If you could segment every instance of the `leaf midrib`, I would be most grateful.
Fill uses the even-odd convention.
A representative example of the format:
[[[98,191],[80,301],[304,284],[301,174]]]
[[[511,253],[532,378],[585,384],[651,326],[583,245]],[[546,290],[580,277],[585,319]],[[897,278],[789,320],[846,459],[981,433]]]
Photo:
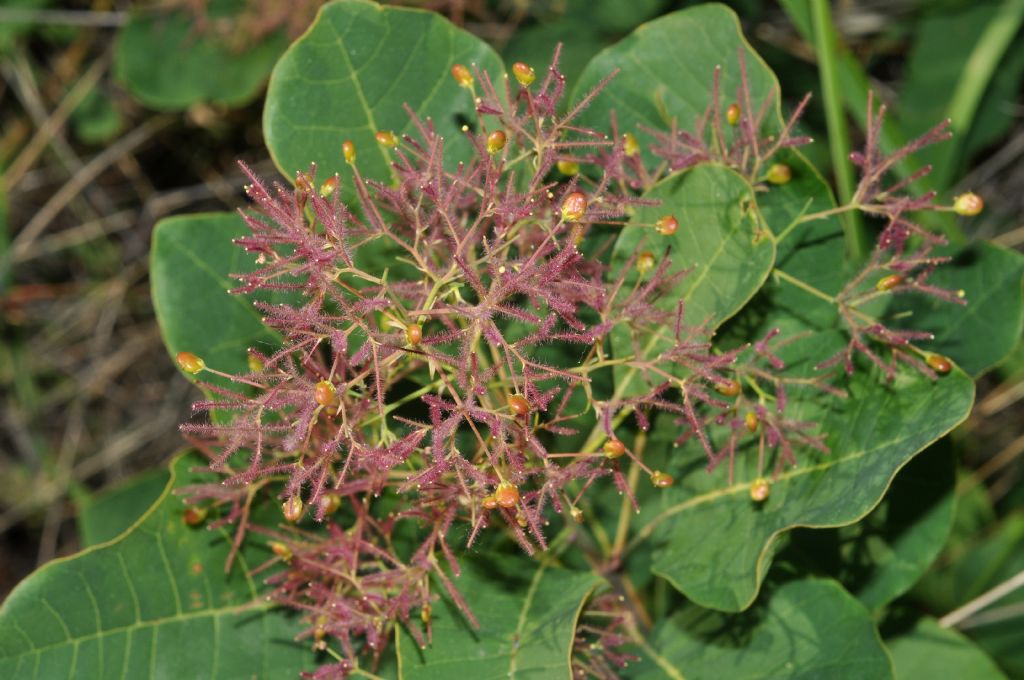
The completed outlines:
[[[508,677],[513,680],[515,677],[517,661],[517,655],[521,646],[522,636],[525,629],[527,617],[533,601],[546,568],[546,564],[542,563],[538,568],[532,580],[521,608],[516,628],[513,634],[511,651],[509,654],[509,666]]]
[[[72,645],[76,647],[85,642],[106,637],[184,621],[200,619],[205,617],[216,618],[247,612],[260,612],[272,610],[277,605],[267,602],[262,602],[258,600],[228,607],[223,607],[192,612],[188,612],[146,621],[139,621],[123,626],[103,630],[76,637],[70,637],[62,641],[39,647],[34,646],[28,651],[5,658],[14,659],[45,652],[62,647]],[[15,626],[31,643],[31,638],[20,627],[17,622],[13,622]]]

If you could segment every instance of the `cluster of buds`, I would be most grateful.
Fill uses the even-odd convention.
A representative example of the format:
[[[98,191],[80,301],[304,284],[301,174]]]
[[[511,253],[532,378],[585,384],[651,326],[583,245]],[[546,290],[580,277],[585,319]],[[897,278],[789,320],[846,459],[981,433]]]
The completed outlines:
[[[875,113],[872,99],[869,95],[865,147],[849,157],[860,171],[861,179],[847,207],[886,221],[866,264],[833,299],[850,337],[846,348],[818,366],[821,370],[841,363],[848,375],[855,370],[854,354],[864,355],[891,380],[895,378],[898,364],[905,363],[933,380],[950,372],[953,363],[946,357],[921,349],[916,343],[932,340],[932,335],[925,331],[892,327],[863,310],[865,305],[878,299],[909,293],[928,296],[957,305],[967,305],[964,290],[949,290],[930,284],[929,279],[935,268],[951,260],[947,255],[935,255],[935,249],[949,244],[946,238],[915,223],[913,215],[925,211],[949,211],[962,216],[974,217],[983,210],[983,200],[972,192],[956,197],[952,206],[937,205],[935,192],[931,191],[918,195],[909,193],[912,184],[931,172],[931,166],[925,166],[903,179],[886,185],[884,180],[897,164],[923,147],[949,138],[949,120],[942,122],[923,135],[891,154],[884,154],[879,147],[886,108],[883,104]],[[888,357],[881,355],[879,348],[888,351]]]
[[[589,160],[600,165],[615,181],[640,191],[649,188],[665,175],[708,162],[720,163],[732,168],[755,184],[768,183],[774,185],[787,184],[793,176],[789,165],[773,160],[779,151],[810,143],[812,138],[795,134],[795,128],[809,101],[810,94],[801,100],[781,128],[775,130],[774,117],[775,91],[770,92],[761,102],[755,102],[752,97],[744,49],[738,52],[739,82],[732,102],[726,105],[721,90],[721,67],[716,67],[712,75],[711,100],[701,116],[689,126],[673,119],[667,131],[640,125],[639,132],[649,138],[651,156],[659,162],[653,166],[645,162],[638,139],[633,131],[620,132],[614,117],[611,124],[616,142],[613,149],[605,150]]]

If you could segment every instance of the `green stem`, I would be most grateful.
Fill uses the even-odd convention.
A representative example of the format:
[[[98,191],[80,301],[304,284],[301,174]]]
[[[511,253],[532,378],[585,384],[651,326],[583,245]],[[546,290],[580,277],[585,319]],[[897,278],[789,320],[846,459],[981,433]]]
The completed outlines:
[[[811,9],[815,47],[819,69],[832,164],[841,203],[848,204],[852,200],[856,185],[852,167],[848,159],[850,152],[848,130],[838,83],[836,56],[838,52],[837,38],[832,21],[829,0],[811,0]],[[843,223],[848,256],[857,261],[863,260],[867,251],[863,224],[858,214],[852,213],[845,216]]]
[[[776,278],[781,279],[802,290],[831,304],[836,304],[835,298],[803,281],[792,276],[780,269],[776,268],[772,273]]]

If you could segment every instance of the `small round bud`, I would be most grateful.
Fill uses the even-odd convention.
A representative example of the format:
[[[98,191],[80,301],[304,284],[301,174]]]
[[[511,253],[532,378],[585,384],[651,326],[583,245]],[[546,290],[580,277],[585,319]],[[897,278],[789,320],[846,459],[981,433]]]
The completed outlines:
[[[319,193],[322,198],[327,198],[334,194],[339,185],[339,178],[337,174],[335,174],[323,182],[320,188]]]
[[[613,459],[620,457],[625,454],[625,445],[619,439],[614,438],[606,441],[603,446],[603,451],[606,458]]]
[[[517,62],[512,65],[512,72],[517,81],[523,86],[527,87],[534,82],[536,78],[536,74],[533,68],[522,62]]]
[[[639,273],[643,274],[655,268],[656,262],[654,255],[649,251],[645,251],[640,253],[636,261],[636,267]]]
[[[744,420],[745,425],[749,432],[753,433],[757,430],[759,423],[759,418],[756,412],[752,411],[748,411],[745,415]]]
[[[886,292],[891,290],[900,285],[904,280],[902,276],[897,274],[888,275],[880,279],[876,284],[876,290],[880,292]]]
[[[482,499],[482,505],[484,509],[491,510],[498,508],[498,501],[494,495],[488,495]]]
[[[741,386],[738,381],[731,379],[727,379],[715,385],[716,391],[725,396],[733,397],[739,395],[741,391]]]
[[[273,553],[284,561],[289,562],[293,556],[292,550],[285,544],[281,542],[273,541],[269,543],[269,545]]]
[[[304,510],[304,504],[300,497],[297,495],[286,500],[282,505],[282,512],[286,520],[293,523],[297,523],[302,518]]]
[[[251,373],[258,373],[262,371],[264,367],[264,364],[262,360],[258,355],[251,351],[247,354],[247,364],[248,368]]]
[[[672,236],[677,230],[679,225],[677,219],[672,215],[666,215],[657,220],[656,227],[659,233],[666,236]]]
[[[578,174],[580,170],[579,164],[577,162],[569,160],[559,160],[556,165],[559,172],[567,176],[574,176]]]
[[[653,485],[658,488],[666,488],[671,486],[674,482],[672,476],[660,471],[656,471],[652,473],[650,478]]]
[[[948,374],[952,369],[952,363],[948,358],[942,355],[931,353],[926,358],[926,363],[937,373],[943,375]]]
[[[377,142],[383,146],[392,147],[397,147],[399,143],[397,136],[391,130],[380,130],[375,135]]]
[[[451,69],[451,74],[454,79],[460,86],[468,89],[473,87],[474,79],[472,74],[466,66],[462,64],[454,64]]]
[[[295,185],[297,190],[307,195],[312,193],[314,188],[313,185],[313,178],[308,172],[297,172]]]
[[[781,163],[777,163],[770,166],[766,174],[766,178],[769,183],[777,185],[782,185],[788,183],[792,177],[792,172],[789,166]]]
[[[504,508],[513,508],[518,504],[520,497],[519,491],[516,486],[508,482],[501,482],[495,490],[494,497],[498,505]]]
[[[726,117],[727,123],[731,126],[735,126],[739,124],[741,113],[741,107],[736,103],[731,103],[726,110]]]
[[[183,520],[186,525],[191,526],[197,526],[202,524],[206,519],[208,512],[207,508],[192,506],[188,506],[183,514]]]
[[[635,156],[639,151],[639,144],[635,135],[630,132],[623,133],[623,149],[627,157]]]
[[[348,164],[354,163],[356,159],[356,147],[352,141],[347,139],[343,141],[342,146],[343,157]]]
[[[583,218],[586,212],[587,206],[587,200],[585,195],[581,192],[576,191],[568,194],[563,200],[561,207],[561,215],[563,220],[567,222],[576,222]]]
[[[519,508],[516,513],[515,518],[517,523],[521,528],[525,528],[529,525],[526,517],[524,513]]]
[[[963,216],[975,216],[981,213],[984,207],[984,201],[980,196],[972,192],[968,192],[957,196],[954,201],[953,210],[956,214]]]
[[[177,354],[176,359],[179,366],[182,370],[190,374],[197,374],[205,369],[205,361],[193,353],[183,351]]]
[[[750,498],[755,502],[760,503],[764,501],[769,497],[770,491],[770,484],[766,478],[757,478],[752,484],[750,488]]]
[[[486,146],[488,153],[495,154],[502,150],[506,146],[507,138],[505,132],[498,130],[489,134],[486,140]]]
[[[516,417],[524,417],[529,413],[530,409],[529,403],[523,396],[514,394],[508,397],[508,406]]]
[[[317,651],[324,651],[327,647],[325,640],[327,633],[326,627],[327,619],[325,615],[322,614],[317,616],[314,622],[313,638],[314,642],[313,649]]]
[[[414,347],[419,345],[422,340],[422,327],[418,324],[410,324],[405,328],[406,340],[409,345]]]
[[[329,380],[320,380],[314,387],[314,397],[316,402],[320,405],[326,407],[334,404],[336,397],[336,388]]]
[[[576,507],[572,507],[570,511],[570,515],[574,521],[578,524],[582,524],[584,521],[584,513],[580,508]]]
[[[322,508],[325,516],[332,515],[340,508],[342,501],[341,496],[335,493],[330,493],[322,496],[320,502]]]

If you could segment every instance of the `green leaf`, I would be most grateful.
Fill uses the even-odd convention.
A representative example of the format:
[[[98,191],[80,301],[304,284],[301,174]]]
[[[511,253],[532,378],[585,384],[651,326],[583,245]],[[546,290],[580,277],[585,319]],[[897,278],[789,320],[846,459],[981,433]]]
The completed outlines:
[[[787,418],[816,424],[832,452],[826,456],[804,447],[797,454],[799,467],[779,470],[767,502],[756,506],[749,498],[750,482],[758,476],[756,439],[752,438],[738,451],[734,478],[741,481],[728,487],[722,475],[706,473],[702,451],[694,444],[675,450],[654,425],[651,448],[664,451],[665,461],[656,463],[679,480],[677,487],[662,494],[660,508],[644,511],[642,535],[654,534],[656,549],[652,568],[698,604],[730,611],[744,609],[753,601],[776,548],[776,538],[794,527],[837,527],[860,520],[878,503],[894,476],[915,454],[965,419],[973,400],[973,382],[959,370],[935,383],[909,371],[901,371],[891,385],[862,365],[851,379],[839,382],[849,391],[849,399],[830,398],[811,388],[790,390]],[[845,346],[845,336],[835,331],[836,313],[833,305],[782,279],[776,279],[736,318],[723,329],[723,336],[752,340],[777,326],[791,342],[781,353],[791,375],[818,376],[813,366]],[[756,198],[775,234],[787,233],[777,267],[831,295],[842,285],[845,269],[839,224],[833,220],[816,220],[788,228],[809,203],[828,201],[827,189],[813,173],[806,176],[803,196],[774,189]]]
[[[79,506],[77,520],[82,547],[89,547],[113,539],[133,525],[154,503],[160,497],[167,485],[170,473],[162,469],[155,469],[139,475],[116,487],[89,498]]]
[[[182,503],[172,490],[211,479],[189,471],[201,459],[188,455],[177,458],[171,466],[171,482],[158,501],[126,534],[71,557],[50,562],[21,583],[9,596],[0,610],[0,677],[25,678],[83,677],[97,680],[147,677],[188,678],[293,677],[312,662],[312,653],[291,640],[297,629],[291,617],[258,598],[258,586],[247,574],[247,569],[270,556],[264,548],[251,546],[244,548],[230,575],[223,574],[230,541],[226,533],[188,527],[182,520]]]
[[[953,630],[943,628],[932,618],[926,617],[919,620],[911,630],[886,642],[893,661],[896,680],[915,680],[919,678],[970,678],[974,680],[1001,680],[1007,677],[986,654],[967,638]]]
[[[642,125],[666,131],[674,119],[682,129],[690,129],[711,102],[712,80],[715,67],[721,65],[721,96],[725,105],[734,100],[740,82],[739,51],[743,51],[754,105],[758,107],[767,95],[779,91],[777,82],[771,72],[742,36],[736,14],[723,5],[707,4],[672,13],[644,24],[620,42],[597,55],[585,69],[574,91],[574,99],[578,100],[612,72],[621,70],[597,99],[580,115],[579,124],[601,130],[608,129],[610,112],[615,111],[621,131],[636,131],[646,160],[655,161],[644,143],[645,134],[636,127]]]
[[[869,613],[835,581],[806,579],[784,583],[768,594],[767,601],[744,613],[729,615],[688,606],[655,629],[650,641],[651,649],[641,651],[642,662],[627,675],[635,680],[659,680],[664,678],[694,680],[729,678],[771,678],[775,680],[821,678],[854,680],[892,678],[892,668]]]
[[[71,116],[71,121],[76,137],[87,144],[101,144],[109,141],[119,133],[123,127],[125,122],[112,97],[100,88],[93,88],[85,97],[81,103],[74,111]]]
[[[765,281],[774,263],[774,243],[768,234],[764,233],[753,208],[754,190],[738,173],[724,166],[703,164],[682,173],[671,176],[644,194],[644,198],[659,201],[657,206],[640,206],[615,243],[612,258],[612,270],[617,271],[637,250],[649,250],[658,258],[668,253],[673,263],[673,270],[692,268],[689,274],[682,279],[664,302],[667,308],[674,309],[680,299],[686,303],[685,322],[695,325],[705,323],[714,328],[733,315],[748,302]],[[661,235],[653,225],[664,215],[675,215],[680,226],[672,236]],[[626,282],[630,287],[638,278],[634,273]]]
[[[221,371],[238,374],[247,372],[247,348],[254,346],[266,351],[276,349],[280,343],[279,335],[264,326],[250,298],[227,293],[238,283],[229,274],[248,272],[256,268],[254,258],[231,240],[249,232],[241,217],[233,213],[209,213],[173,217],[162,220],[155,228],[151,253],[151,282],[153,303],[166,348],[173,358],[180,351],[191,352],[203,358],[207,365]],[[225,379],[201,374],[202,380],[225,385],[230,384]],[[263,294],[256,297],[267,302],[281,301],[285,298]]]
[[[992,21],[1012,22],[1015,15],[1019,22],[1019,11],[1006,10],[1013,3],[993,2],[951,7],[946,6],[937,11],[926,12],[914,26],[915,39],[906,61],[904,80],[900,92],[898,109],[906,131],[911,138],[918,136],[951,114],[951,95],[963,86],[963,78],[987,77],[986,68],[974,56]],[[1015,100],[1024,70],[1024,44],[1018,42],[1004,54],[986,55],[986,59],[995,58],[999,65],[992,71],[990,80],[980,87],[984,93],[969,119],[952,120],[957,133],[950,141],[924,149],[918,155],[921,162],[934,164],[936,178],[932,181],[938,188],[945,188],[955,181],[969,155],[987,147],[1004,137],[1015,121],[1010,108]]]
[[[914,588],[911,595],[931,611],[948,613],[1024,571],[1024,513],[1018,509],[1005,517],[992,529],[955,544],[942,555],[937,563]],[[1024,650],[1020,643],[1020,613],[1024,603],[1024,589],[1017,589],[961,622],[958,627],[988,653],[1012,677],[1024,677]]]
[[[483,565],[465,559],[462,576],[453,582],[470,605],[481,626],[475,630],[467,623],[463,614],[446,598],[444,607],[435,606],[432,618],[432,643],[425,649],[418,648],[414,639],[406,633],[396,633],[402,680],[447,679],[459,675],[476,680],[518,678],[571,678],[570,656],[577,620],[586,599],[599,582],[599,578],[593,574],[539,566],[532,572],[499,564]],[[511,560],[520,567],[521,560]]]
[[[626,4],[618,0],[569,0],[567,16],[574,16],[595,24],[605,31],[613,33],[624,33],[632,30],[645,21],[649,20],[663,10],[664,0],[635,0]]]
[[[779,535],[795,527],[835,527],[858,521],[876,506],[897,472],[913,455],[960,423],[971,409],[974,383],[959,370],[944,378],[941,386],[919,376],[901,373],[893,385],[885,385],[874,373],[857,373],[849,383],[850,399],[794,397],[789,418],[819,423],[832,453],[825,455],[803,451],[800,466],[781,472],[773,482],[769,499],[758,506],[749,499],[750,480],[756,478],[756,451],[742,451],[737,455],[736,478],[744,481],[725,487],[721,475],[707,473],[700,459],[684,468],[677,487],[665,492],[659,514],[644,527],[647,534],[657,528],[653,571],[669,580],[684,595],[704,606],[730,611],[744,610],[755,598]],[[699,451],[689,450],[691,462]]]
[[[657,304],[664,309],[674,310],[680,301],[685,302],[685,321],[692,326],[706,325],[715,328],[745,305],[763,284],[774,263],[774,241],[761,226],[753,209],[754,191],[740,175],[723,166],[704,164],[668,178],[646,193],[644,198],[660,201],[657,206],[640,206],[615,242],[610,272],[619,272],[634,253],[649,251],[658,259],[671,257],[673,271],[691,269]],[[611,335],[613,351],[618,357],[632,354],[636,346],[652,348],[645,353],[654,356],[659,350],[658,339],[631,336],[628,329],[616,328]],[[680,224],[672,236],[661,235],[653,226],[662,215],[674,215]],[[634,266],[624,285],[625,290],[633,289],[640,277]],[[616,370],[616,383],[626,379],[626,370]],[[666,337],[660,346],[667,347],[670,340]],[[636,390],[645,391],[637,380]]]
[[[135,97],[151,108],[163,110],[181,110],[200,102],[220,104],[233,107],[244,105],[256,97],[276,61],[287,45],[287,38],[280,32],[265,36],[255,42],[249,41],[241,34],[228,39],[216,33],[197,33],[195,15],[185,10],[167,12],[139,12],[119,32],[114,61],[115,75]],[[242,28],[237,19],[245,4],[242,0],[213,0],[206,9],[215,24],[219,21]]]
[[[378,130],[390,130],[400,135],[415,130],[402,104],[407,104],[422,119],[430,118],[435,130],[445,138],[446,163],[454,164],[473,155],[472,147],[459,128],[476,120],[472,94],[456,83],[449,72],[453,64],[475,65],[488,72],[499,90],[503,89],[502,65],[496,53],[483,42],[433,12],[382,6],[363,0],[341,0],[324,6],[311,28],[287,50],[273,70],[268,90],[263,121],[267,146],[277,166],[287,178],[316,162],[321,178],[336,173],[342,176],[342,188],[351,197],[351,171],[342,158],[341,143],[348,138],[356,145],[358,167],[363,176],[385,180],[389,175],[392,152],[378,144],[374,136]]]
[[[619,35],[630,31],[643,22],[658,14],[663,4],[662,0],[637,0],[627,3],[617,0],[571,0],[567,3],[553,3],[549,8],[543,3],[535,3],[529,9],[538,13],[531,22],[516,29],[502,50],[502,56],[507,64],[522,61],[536,68],[538,73],[550,63],[555,45],[562,43],[558,67],[568,83],[576,83],[587,64],[603,48],[616,41]]]
[[[23,36],[39,29],[39,25],[29,21],[5,21],[0,23],[0,57],[10,54]],[[41,10],[53,4],[53,0],[5,0],[4,5],[5,9],[26,11]]]
[[[947,289],[965,291],[966,306],[958,306],[932,297],[913,294],[897,297],[892,306],[893,317],[907,313],[905,324],[915,329],[929,331],[935,335],[934,341],[922,343],[925,348],[949,356],[971,375],[978,376],[998,364],[1010,354],[1020,339],[1024,328],[1024,296],[1021,291],[1024,274],[1024,257],[1021,253],[984,242],[978,242],[955,254],[953,262],[940,266],[929,278],[929,283]]]
[[[652,534],[657,547],[652,568],[687,596],[701,605],[733,611],[749,606],[770,563],[777,536],[796,526],[833,527],[858,521],[878,503],[896,472],[918,452],[965,418],[973,399],[973,383],[959,371],[936,384],[903,371],[891,386],[863,368],[846,385],[850,399],[833,399],[811,389],[792,389],[788,418],[818,424],[832,452],[827,457],[802,450],[800,467],[780,471],[768,501],[758,507],[749,498],[750,481],[758,476],[756,447],[750,441],[738,455],[734,478],[743,482],[727,485],[722,474],[707,474],[701,449],[693,444],[674,452],[655,424],[649,452],[661,449],[657,463],[679,481],[676,488],[660,494],[662,506],[642,511],[640,540]],[[716,64],[722,64],[722,97],[729,102],[739,83],[738,52],[744,51],[754,102],[779,89],[773,75],[745,43],[734,15],[722,6],[697,7],[655,20],[597,57],[586,70],[577,93],[586,91],[615,66],[623,71],[585,113],[583,124],[602,127],[614,108],[623,130],[640,123],[665,130],[673,118],[686,127],[704,112],[711,95],[711,75]],[[783,156],[794,169],[794,182],[755,195],[758,210],[779,239],[776,267],[827,294],[837,293],[847,276],[838,221],[833,218],[798,224],[799,216],[832,206],[832,200],[822,180],[798,153]],[[782,328],[782,338],[794,340],[783,353],[793,375],[815,376],[814,365],[844,347],[846,337],[836,331],[837,315],[833,305],[780,278],[769,283],[744,311],[723,329],[722,337],[740,342],[760,338],[770,327]]]
[[[882,502],[863,521],[833,530],[796,530],[791,536],[785,555],[804,567],[822,571],[838,579],[869,609],[876,610],[910,589],[935,560],[950,534],[955,512],[955,460],[952,447],[945,440],[931,447],[913,459],[900,471]]]
[[[997,515],[987,487],[981,483],[976,470],[961,469],[957,486],[956,508],[953,526],[943,552],[949,554],[956,553],[974,542],[990,528],[997,523]]]
[[[558,67],[568,83],[575,83],[592,57],[608,44],[599,27],[593,23],[575,16],[565,15],[554,20],[525,26],[516,30],[502,51],[502,56],[507,64],[523,62],[533,67],[541,75],[551,61],[555,46],[569,34],[573,38],[563,43]]]
[[[1019,510],[1004,518],[997,526],[986,535],[974,536],[972,540],[966,541],[943,554],[935,568],[930,571],[914,589],[914,596],[928,605],[931,610],[945,613],[951,611],[1015,575],[1024,568],[1024,512]],[[999,604],[1009,604],[1024,601],[1024,590],[1019,590],[1002,599]]]

